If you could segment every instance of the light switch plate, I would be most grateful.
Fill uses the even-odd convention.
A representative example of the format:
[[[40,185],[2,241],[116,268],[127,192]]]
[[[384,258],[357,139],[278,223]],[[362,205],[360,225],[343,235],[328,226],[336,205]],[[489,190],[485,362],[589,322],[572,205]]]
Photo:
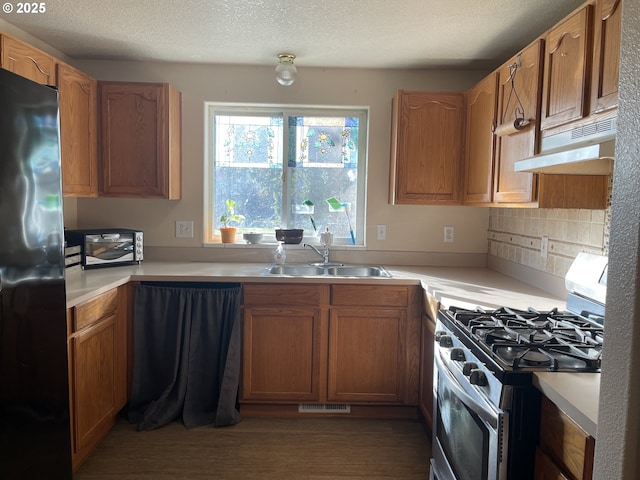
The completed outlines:
[[[380,241],[386,240],[386,225],[377,225],[376,230],[377,240],[382,240]]]
[[[175,236],[179,238],[193,238],[194,234],[193,233],[193,221],[176,221],[176,227]]]
[[[542,236],[541,241],[540,253],[541,257],[546,258],[548,255],[548,237],[546,236]]]

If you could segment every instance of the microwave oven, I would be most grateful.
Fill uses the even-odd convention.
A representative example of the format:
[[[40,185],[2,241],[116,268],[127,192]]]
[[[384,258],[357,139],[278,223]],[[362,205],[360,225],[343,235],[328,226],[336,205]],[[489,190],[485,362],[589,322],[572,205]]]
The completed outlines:
[[[65,230],[65,240],[68,247],[77,245],[81,247],[81,264],[83,269],[113,266],[139,264],[143,259],[143,232],[138,230],[112,228],[108,229],[72,230]]]

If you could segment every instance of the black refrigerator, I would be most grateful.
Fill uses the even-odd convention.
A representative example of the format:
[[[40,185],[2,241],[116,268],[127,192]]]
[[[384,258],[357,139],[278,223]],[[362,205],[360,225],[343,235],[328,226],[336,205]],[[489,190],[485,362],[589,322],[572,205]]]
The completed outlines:
[[[56,89],[38,84],[0,68],[0,478],[11,480],[34,479],[72,479],[71,455],[64,262],[64,252],[59,127],[58,93]]]

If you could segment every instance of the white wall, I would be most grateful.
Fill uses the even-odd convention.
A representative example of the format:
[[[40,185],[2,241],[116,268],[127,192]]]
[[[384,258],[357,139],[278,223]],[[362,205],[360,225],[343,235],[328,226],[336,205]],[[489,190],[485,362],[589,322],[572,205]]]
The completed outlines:
[[[600,480],[635,480],[640,478],[640,379],[640,295],[639,289],[640,269],[640,159],[640,118],[638,114],[640,99],[638,88],[640,81],[640,34],[640,1],[624,1],[623,5],[619,97],[618,130],[616,144],[616,157],[614,169],[606,318],[606,331],[604,344],[594,473],[593,478]]]
[[[147,246],[200,248],[203,236],[204,101],[283,104],[369,106],[369,138],[367,218],[367,241],[369,250],[384,251],[437,252],[486,254],[487,248],[486,233],[490,209],[471,207],[391,206],[387,202],[390,148],[391,100],[397,89],[465,90],[484,76],[485,72],[440,72],[424,70],[378,70],[305,68],[303,63],[298,63],[298,79],[293,86],[283,87],[276,84],[273,67],[97,61],[78,62],[79,68],[100,80],[169,82],[183,93],[183,198],[179,201],[139,199],[78,199],[77,213],[78,227],[133,227],[143,229]],[[194,239],[175,239],[175,220],[194,220]],[[443,225],[455,225],[456,241],[452,244],[443,244]],[[387,240],[383,242],[375,240],[376,224],[387,224]]]

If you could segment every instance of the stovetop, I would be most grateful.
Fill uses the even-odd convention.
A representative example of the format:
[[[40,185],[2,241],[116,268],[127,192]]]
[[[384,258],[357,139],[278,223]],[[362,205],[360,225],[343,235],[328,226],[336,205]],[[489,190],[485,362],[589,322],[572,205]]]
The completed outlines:
[[[526,311],[503,307],[494,311],[472,310],[452,307],[442,312],[452,329],[462,334],[463,339],[479,358],[483,356],[498,370],[513,372],[550,371],[570,371],[593,372],[600,371],[602,345],[604,332],[604,327],[576,314],[555,310],[541,312],[531,309]]]

